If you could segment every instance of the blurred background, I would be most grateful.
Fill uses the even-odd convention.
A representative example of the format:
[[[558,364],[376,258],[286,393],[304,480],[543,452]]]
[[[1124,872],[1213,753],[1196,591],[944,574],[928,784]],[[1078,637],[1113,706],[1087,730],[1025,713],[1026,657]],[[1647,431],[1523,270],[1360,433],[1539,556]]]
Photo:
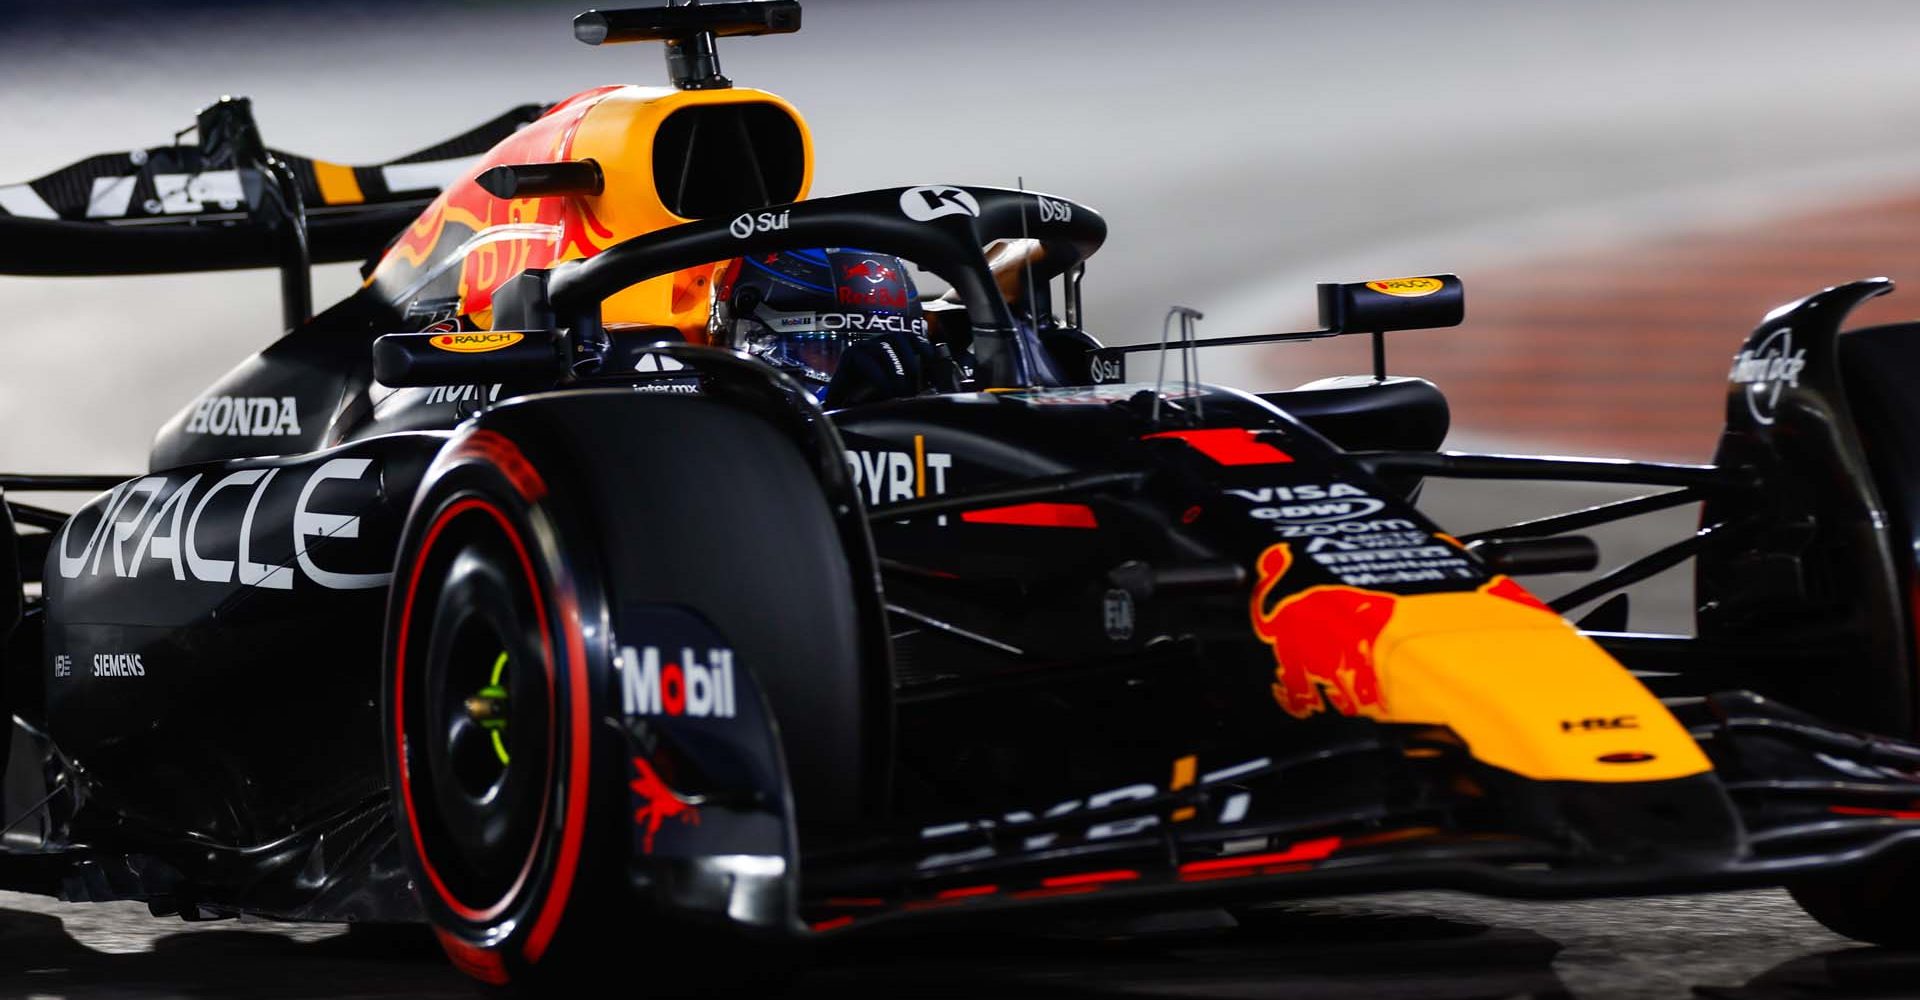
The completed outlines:
[[[1432,377],[1454,402],[1454,447],[1706,461],[1718,433],[1730,357],[1765,310],[1823,286],[1871,274],[1920,279],[1920,5],[1907,0],[1448,0],[808,0],[801,35],[724,42],[723,65],[737,81],[785,94],[809,117],[818,148],[816,194],[926,182],[1025,183],[1099,207],[1113,232],[1087,278],[1091,329],[1112,343],[1153,339],[1170,303],[1204,308],[1203,336],[1299,329],[1313,322],[1313,282],[1452,271],[1465,276],[1470,308],[1463,328],[1392,335],[1390,369]],[[588,0],[512,2],[94,0],[85,4],[0,0],[0,184],[28,180],[90,154],[163,144],[219,94],[249,95],[271,145],[338,162],[374,163],[435,142],[515,106],[610,82],[665,83],[655,46],[589,48],[572,41],[567,22]],[[153,431],[216,377],[278,335],[277,284],[268,271],[152,278],[0,279],[0,470],[138,473]],[[1775,892],[1706,899],[1605,902],[1547,909],[1422,896],[1352,905],[1362,925],[1294,943],[1317,953],[1343,933],[1392,940],[1360,961],[1389,971],[1340,995],[1412,995],[1394,971],[1407,948],[1381,913],[1409,906],[1549,935],[1530,951],[1579,996],[1682,996],[1700,982],[1765,982],[1783,957],[1839,945]],[[0,930],[16,936],[39,908],[105,959],[46,951],[77,970],[27,993],[156,997],[219,966],[260,990],[270,978],[336,996],[363,977],[366,991],[465,994],[430,954],[416,968],[344,965],[334,952],[195,951],[138,905],[75,907],[6,894]],[[1626,494],[1594,488],[1431,482],[1422,503],[1442,524],[1464,531]],[[1205,377],[1258,390],[1368,369],[1364,337],[1207,354]],[[1633,589],[1635,628],[1689,630],[1690,572],[1683,565]],[[1595,533],[1611,562],[1692,531],[1690,509]],[[1920,284],[1867,306],[1863,322],[1920,314]],[[1568,995],[1473,978],[1445,996]],[[317,303],[347,295],[358,283],[351,264],[317,274]],[[1285,962],[1263,953],[1259,969],[1286,991]],[[1581,582],[1579,576],[1528,580],[1544,596]]]
[[[1920,7],[1905,0],[1579,3],[1554,0],[1184,0],[809,0],[801,35],[727,41],[721,52],[729,76],[789,96],[809,118],[818,147],[816,194],[936,180],[1028,186],[1070,195],[1104,211],[1113,233],[1087,278],[1091,329],[1112,343],[1155,338],[1169,303],[1204,308],[1203,336],[1297,329],[1313,323],[1313,282],[1455,270],[1468,283],[1468,321],[1461,329],[1393,334],[1389,368],[1433,378],[1454,401],[1454,446],[1706,461],[1717,435],[1729,358],[1765,310],[1825,285],[1877,273],[1904,279],[1920,259]],[[250,95],[269,144],[338,162],[376,162],[437,141],[523,101],[550,101],[603,82],[665,82],[656,46],[587,47],[572,41],[567,21],[585,2],[130,2],[19,5],[0,3],[0,181],[28,180],[91,153],[161,144],[221,93]],[[140,471],[151,432],[213,378],[277,335],[276,283],[270,272],[174,277],[0,281],[0,467],[21,471]],[[1207,354],[1206,378],[1262,390],[1368,368],[1364,337]],[[1514,491],[1435,484],[1427,504],[1460,529],[1602,496],[1554,486],[1523,500]],[[358,281],[350,264],[317,275],[318,303],[347,294]],[[1684,627],[1683,574],[1671,577],[1656,624]],[[1874,320],[1920,314],[1898,294],[1868,307]],[[1688,531],[1684,509],[1655,528]]]

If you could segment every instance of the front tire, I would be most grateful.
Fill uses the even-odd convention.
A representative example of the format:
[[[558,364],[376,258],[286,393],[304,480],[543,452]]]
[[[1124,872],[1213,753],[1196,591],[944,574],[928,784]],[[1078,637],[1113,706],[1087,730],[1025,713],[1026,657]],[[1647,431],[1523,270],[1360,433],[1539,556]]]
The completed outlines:
[[[499,407],[449,445],[428,474],[403,535],[389,613],[386,723],[396,826],[429,921],[455,964],[483,983],[543,994],[626,965],[640,942],[665,960],[647,963],[651,993],[766,983],[785,970],[793,915],[747,930],[720,912],[676,911],[661,887],[636,893],[632,874],[651,870],[652,838],[636,853],[636,817],[628,787],[635,776],[616,654],[621,645],[646,644],[647,608],[690,611],[724,638],[777,721],[792,817],[818,835],[853,824],[869,805],[868,671],[851,569],[830,506],[796,443],[762,418],[716,401],[581,391]]]
[[[386,723],[396,824],[428,920],[454,963],[478,981],[504,987],[530,979],[559,942],[562,922],[575,922],[594,901],[575,897],[581,868],[597,866],[609,848],[593,836],[589,804],[597,756],[591,727],[593,666],[579,626],[582,598],[578,568],[561,546],[554,504],[540,475],[512,439],[479,429],[452,445],[422,495],[402,542],[389,619]]]

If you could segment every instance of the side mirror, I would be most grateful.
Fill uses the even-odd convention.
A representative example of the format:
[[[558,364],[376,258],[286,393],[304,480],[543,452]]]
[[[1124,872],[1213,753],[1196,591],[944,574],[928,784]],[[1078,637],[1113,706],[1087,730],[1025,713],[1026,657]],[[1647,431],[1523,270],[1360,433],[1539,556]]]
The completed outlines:
[[[1514,576],[1593,571],[1599,565],[1599,547],[1590,537],[1579,535],[1563,535],[1543,538],[1490,539],[1472,542],[1466,547],[1496,572]]]
[[[1170,348],[1232,346],[1303,341],[1352,334],[1373,334],[1376,382],[1386,380],[1384,332],[1457,326],[1464,320],[1464,292],[1462,280],[1453,273],[1346,283],[1322,283],[1317,286],[1321,328],[1316,330],[1219,337],[1167,343]],[[1125,381],[1125,355],[1162,349],[1159,342],[1101,347],[1090,353],[1089,378],[1094,385]]]
[[[1457,275],[1443,274],[1348,283],[1323,283],[1318,285],[1320,323],[1325,330],[1344,333],[1367,333],[1458,326],[1464,319],[1464,285]]]
[[[554,380],[569,373],[565,336],[554,331],[485,330],[460,332],[387,334],[376,339],[372,347],[374,377],[385,386],[406,387]]]

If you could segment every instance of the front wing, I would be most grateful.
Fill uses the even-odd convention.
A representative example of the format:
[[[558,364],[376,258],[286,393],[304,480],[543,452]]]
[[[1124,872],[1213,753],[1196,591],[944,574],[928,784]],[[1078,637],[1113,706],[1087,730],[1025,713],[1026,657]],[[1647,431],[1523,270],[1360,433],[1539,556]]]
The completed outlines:
[[[833,936],[955,922],[1055,916],[1062,910],[1133,910],[1229,904],[1359,892],[1442,888],[1521,898],[1562,898],[1711,891],[1786,883],[1805,875],[1920,850],[1920,747],[1836,729],[1741,691],[1671,705],[1715,763],[1714,774],[1613,788],[1534,781],[1479,770],[1442,733],[1379,727],[1379,736],[1284,758],[1257,758],[1155,793],[1104,803],[1092,795],[1072,806],[929,826],[808,860],[802,916],[813,933]]]

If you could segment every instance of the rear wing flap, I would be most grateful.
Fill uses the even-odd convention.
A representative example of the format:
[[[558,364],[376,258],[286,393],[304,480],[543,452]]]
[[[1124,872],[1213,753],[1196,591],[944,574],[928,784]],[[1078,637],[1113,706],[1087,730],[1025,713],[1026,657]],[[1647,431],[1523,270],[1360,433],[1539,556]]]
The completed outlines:
[[[263,185],[258,167],[226,146],[203,135],[199,142],[92,156],[26,183],[0,184],[0,273],[28,275],[144,274],[277,266],[282,262],[273,234],[254,224]],[[521,105],[453,138],[384,163],[356,167],[269,149],[266,154],[284,164],[296,182],[305,207],[311,258],[314,263],[361,261],[377,252],[446,186],[459,178],[475,158],[544,112],[543,104]]]

